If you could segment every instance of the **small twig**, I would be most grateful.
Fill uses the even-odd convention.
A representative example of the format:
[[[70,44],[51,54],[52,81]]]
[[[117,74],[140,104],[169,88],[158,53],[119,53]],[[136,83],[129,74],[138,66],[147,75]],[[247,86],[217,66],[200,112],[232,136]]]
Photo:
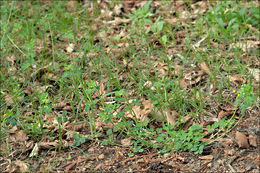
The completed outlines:
[[[227,163],[227,164],[229,167],[231,171],[231,172],[236,173],[237,172],[231,165]]]
[[[24,55],[26,54],[15,44],[11,38],[7,35],[8,38],[15,47]]]
[[[141,158],[145,156],[136,156],[134,157],[125,159],[122,163],[122,165],[125,165],[126,162],[137,159],[137,158]]]
[[[140,170],[140,172],[148,172],[151,167],[150,165],[149,167],[148,167],[144,169]]]

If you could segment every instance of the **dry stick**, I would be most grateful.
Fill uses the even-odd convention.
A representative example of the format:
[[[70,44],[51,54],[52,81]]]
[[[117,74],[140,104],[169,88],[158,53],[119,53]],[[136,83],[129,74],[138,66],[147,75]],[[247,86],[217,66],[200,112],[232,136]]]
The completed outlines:
[[[122,165],[125,165],[126,162],[137,159],[137,158],[141,158],[145,156],[136,156],[134,157],[125,159],[122,163]]]
[[[15,47],[24,55],[26,55],[13,41],[7,34],[7,36],[8,38]]]
[[[227,164],[230,169],[232,173],[236,173],[238,171],[234,171],[236,170],[229,164]]]

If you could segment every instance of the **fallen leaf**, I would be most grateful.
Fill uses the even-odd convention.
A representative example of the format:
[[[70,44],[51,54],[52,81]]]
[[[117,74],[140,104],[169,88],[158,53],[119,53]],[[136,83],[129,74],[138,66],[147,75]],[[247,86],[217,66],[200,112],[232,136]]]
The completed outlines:
[[[182,66],[175,64],[173,68],[174,68],[172,71],[173,74],[177,77],[178,77],[182,69]]]
[[[82,130],[85,126],[86,128],[86,124],[77,124],[73,125],[73,131],[77,131]]]
[[[94,153],[95,150],[94,147],[90,147],[88,150],[89,153]]]
[[[5,92],[1,91],[1,93],[4,97],[5,104],[6,103],[10,105],[13,105],[14,103],[12,96],[10,95]]]
[[[101,129],[105,130],[112,129],[115,127],[113,126],[117,124],[115,123],[113,124],[110,122],[106,124],[105,122],[100,120],[101,119],[97,119],[95,123],[95,126],[97,130],[103,130]]]
[[[207,74],[210,74],[211,70],[210,69],[206,64],[205,62],[204,62],[200,64],[201,69],[205,71]]]
[[[259,82],[260,80],[260,70],[258,69],[248,68],[248,69],[253,76],[256,81]]]
[[[44,149],[58,148],[59,144],[59,143],[57,140],[53,142],[40,142],[39,144],[39,148]]]
[[[200,156],[199,158],[202,160],[212,160],[213,158],[213,156],[211,155],[208,155],[204,156]]]
[[[100,163],[95,167],[93,172],[99,172],[96,170],[102,169],[100,168],[104,165],[101,163]]]
[[[185,79],[181,79],[180,81],[180,85],[181,89],[183,89],[187,88],[188,84],[186,83]]]
[[[225,150],[225,152],[228,156],[232,156],[236,153],[234,149],[230,149],[232,150]]]
[[[258,46],[259,48],[260,41],[248,40],[247,41],[243,41],[236,43],[231,44],[230,46],[230,50],[235,50],[237,48],[241,49],[244,52],[249,52],[247,53],[251,54],[255,53],[254,50],[257,50]]]
[[[203,126],[204,128],[208,126],[209,125],[211,125],[215,123],[215,121],[207,121],[203,123]]]
[[[68,111],[70,111],[68,112],[72,111],[72,106],[66,106],[62,109]]]
[[[253,25],[247,24],[248,28],[252,30],[254,32],[259,34],[260,33],[259,30],[252,26]]]
[[[257,147],[257,136],[249,135],[249,144],[252,146]]]
[[[183,130],[187,131],[189,128],[193,123],[193,118],[192,118],[188,116],[186,116],[185,118],[184,116],[185,122],[183,126]]]
[[[13,54],[10,58],[10,56],[6,57],[6,60],[11,63],[9,64],[12,66],[15,64],[16,58]]]
[[[18,132],[18,128],[17,125],[13,126],[9,131],[9,133],[16,133],[17,130]]]
[[[38,69],[31,74],[31,76],[30,74],[31,78],[37,78],[38,80],[41,79],[44,74],[48,72],[48,70],[49,66],[47,65],[43,67]]]
[[[179,116],[178,112],[177,112],[174,110],[170,110],[166,112],[166,115],[167,121],[170,125],[174,125],[176,121],[177,121]]]
[[[241,148],[245,148],[245,149],[249,147],[248,140],[246,136],[247,135],[245,135],[242,133],[238,131],[236,133],[236,141],[239,147]]]
[[[76,46],[72,43],[70,44],[69,45],[66,49],[67,54],[68,53],[72,53],[75,47]]]
[[[130,113],[126,114],[126,117],[131,118],[133,119],[136,115],[137,120],[140,122],[149,122],[150,120],[148,116],[152,111],[153,110],[153,106],[150,102],[149,100],[146,100],[142,102],[143,108],[142,108],[139,106],[133,106],[132,110],[133,110],[134,115],[131,114],[133,113]]]
[[[123,146],[128,146],[132,145],[131,139],[127,138],[125,139],[123,139],[120,141]]]
[[[104,160],[105,155],[104,154],[100,154],[98,157],[98,159],[102,160],[103,158]]]
[[[114,15],[118,16],[119,15],[122,13],[122,6],[124,5],[121,4],[119,4],[115,6],[113,10]]]
[[[227,116],[232,115],[233,115],[234,111],[228,111],[228,112],[221,110],[218,115],[218,121],[221,121],[221,119]]]
[[[17,160],[15,163],[16,166],[18,167],[19,171],[23,172],[27,172],[26,171],[28,167],[27,164],[20,160]]]
[[[76,161],[71,162],[69,165],[68,164],[65,168],[65,172],[70,172],[71,169],[76,165]]]
[[[136,0],[126,0],[128,1],[123,1],[123,7],[125,10],[129,10],[134,7],[134,6],[136,2]]]
[[[29,140],[28,139],[28,137],[26,133],[25,133],[21,130],[16,133],[11,135],[9,139],[10,142],[21,142]]]
[[[193,85],[200,82],[205,79],[204,73],[205,75],[206,73],[202,70],[194,70],[194,71],[187,73],[184,77],[188,82],[189,80],[189,85]]]
[[[74,11],[74,8],[76,1],[72,0],[69,0],[66,5],[66,10],[71,13]]]
[[[246,83],[246,80],[245,80],[241,77],[237,75],[233,76],[230,76],[229,79],[231,82],[244,83]]]

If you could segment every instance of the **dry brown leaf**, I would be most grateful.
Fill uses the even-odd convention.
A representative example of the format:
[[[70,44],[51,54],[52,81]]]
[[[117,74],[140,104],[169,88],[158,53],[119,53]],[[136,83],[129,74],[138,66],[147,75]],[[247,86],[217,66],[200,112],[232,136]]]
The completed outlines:
[[[181,89],[183,89],[187,88],[188,84],[186,83],[185,79],[181,79],[180,84]]]
[[[221,110],[218,115],[218,121],[221,121],[221,119],[227,116],[232,115],[233,115],[234,111],[228,111],[228,112]]]
[[[211,70],[210,69],[205,62],[204,62],[200,64],[201,69],[205,71],[207,74],[210,74]]]
[[[248,28],[252,30],[252,31],[256,33],[260,33],[258,29],[257,29],[251,25],[249,24],[247,24]]]
[[[244,148],[245,149],[249,147],[248,140],[245,134],[242,133],[238,131],[236,133],[236,141],[238,145],[240,148]]]
[[[18,129],[17,125],[13,126],[9,131],[9,133],[16,133],[16,132]]]
[[[5,92],[1,91],[1,93],[4,97],[4,100],[6,104],[8,104],[13,105],[14,103],[12,96]]]
[[[213,155],[207,155],[205,156],[200,156],[199,158],[202,160],[212,160],[213,159]]]
[[[173,75],[177,77],[178,77],[182,69],[182,66],[176,64],[173,66],[172,73]]]
[[[21,130],[16,133],[11,135],[9,139],[10,142],[21,142],[29,140],[28,139],[28,137],[26,133],[25,133]]]
[[[237,75],[233,76],[230,76],[229,79],[231,82],[244,83],[246,83],[246,80],[245,80],[241,77]]]
[[[203,123],[203,128],[205,128],[209,125],[211,125],[215,123],[215,121],[207,121]]]
[[[58,127],[58,123],[59,124],[56,117],[52,114],[48,115],[46,118],[45,116],[45,120],[47,120],[47,124],[49,124],[53,126],[53,125],[57,127]]]
[[[32,78],[37,77],[40,79],[42,75],[46,73],[48,70],[49,66],[47,65],[43,67],[38,69],[31,74],[31,76]]]
[[[113,10],[113,14],[116,16],[120,15],[122,12],[122,4],[119,4],[115,6]]]
[[[68,164],[65,168],[65,172],[70,172],[71,169],[76,165],[76,161],[71,162],[69,165]]]
[[[123,146],[128,146],[132,145],[131,139],[129,138],[125,138],[127,139],[123,139],[120,141]]]
[[[187,81],[188,80],[190,85],[194,85],[194,84],[199,82],[205,79],[204,73],[205,75],[206,73],[202,70],[195,70],[191,72],[186,74],[184,77]]]
[[[127,112],[126,117],[133,119],[134,119],[135,115],[136,117],[139,122],[143,122],[144,121],[149,122],[150,120],[151,119],[147,116],[152,112],[153,108],[153,106],[150,102],[149,100],[146,100],[142,102],[143,108],[142,108],[139,106],[133,106],[132,111],[133,109],[133,113],[128,113]],[[134,116],[133,114],[134,112]]]
[[[180,19],[185,20],[189,18],[191,14],[190,13],[189,11],[183,11],[182,13],[181,11]]]
[[[183,128],[186,132],[193,123],[193,118],[192,118],[188,116],[185,116],[187,117],[183,117],[185,118],[185,122]]]
[[[133,8],[136,2],[136,0],[126,0],[128,1],[123,1],[123,7],[125,10],[129,10]]]
[[[249,142],[251,146],[257,147],[257,136],[249,135]]]
[[[74,8],[76,1],[72,0],[69,0],[66,5],[66,10],[71,13],[74,11]]]
[[[44,149],[57,148],[59,146],[59,142],[57,140],[53,142],[40,142],[39,144],[39,148]]]
[[[114,126],[110,121],[107,125],[104,121],[102,121],[99,119],[97,119],[95,123],[95,126],[97,130],[100,130],[105,129],[103,130],[113,129],[114,127]]]
[[[6,60],[11,63],[9,64],[12,66],[15,64],[16,58],[13,54],[10,58],[10,56],[6,57]]]
[[[90,147],[88,150],[89,153],[94,153],[95,151],[94,147]]]
[[[15,163],[16,166],[18,167],[19,171],[24,172],[26,172],[28,168],[27,164],[20,160],[17,160]]]
[[[172,18],[168,19],[165,19],[164,22],[166,22],[166,23],[171,25],[172,27],[176,27],[175,26],[177,23],[178,19],[176,18]]]
[[[70,111],[68,112],[72,111],[72,106],[66,106],[62,109],[68,111]]]
[[[221,109],[227,112],[232,112],[233,110],[233,112],[237,109],[235,107],[228,105],[230,106],[225,106],[221,107]]]
[[[255,53],[254,50],[259,47],[260,41],[248,40],[246,42],[242,41],[237,43],[234,43],[230,45],[230,50],[233,50],[237,48],[241,49],[244,52],[249,52],[247,53],[251,54]]]
[[[74,51],[75,45],[76,44],[70,43],[68,47],[66,49],[67,54],[68,53],[72,53]]]
[[[77,125],[73,125],[73,131],[77,131],[82,130],[85,126],[86,128],[86,124],[75,124]]]
[[[257,83],[258,82],[260,81],[260,70],[258,69],[248,68],[248,69],[253,76]]]
[[[98,157],[99,161],[100,160],[104,159],[105,155],[104,154],[100,154]]]
[[[61,103],[54,104],[54,108],[55,107],[58,109],[60,109],[66,106],[68,104],[64,102],[59,102]]]
[[[175,125],[175,123],[178,119],[179,115],[178,112],[177,112],[174,110],[167,109],[169,110],[166,112],[166,114],[167,122],[171,125]]]

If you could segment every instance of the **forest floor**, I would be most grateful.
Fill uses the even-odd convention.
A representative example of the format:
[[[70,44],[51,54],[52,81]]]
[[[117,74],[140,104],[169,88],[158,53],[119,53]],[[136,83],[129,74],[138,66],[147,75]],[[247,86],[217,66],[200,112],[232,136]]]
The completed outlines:
[[[257,1],[244,2],[240,1],[144,1],[138,0],[116,1],[1,1],[1,7],[0,112],[0,172],[183,172],[258,172],[260,163],[259,148],[260,144],[259,115],[259,66],[259,22],[260,18],[259,5]]]

